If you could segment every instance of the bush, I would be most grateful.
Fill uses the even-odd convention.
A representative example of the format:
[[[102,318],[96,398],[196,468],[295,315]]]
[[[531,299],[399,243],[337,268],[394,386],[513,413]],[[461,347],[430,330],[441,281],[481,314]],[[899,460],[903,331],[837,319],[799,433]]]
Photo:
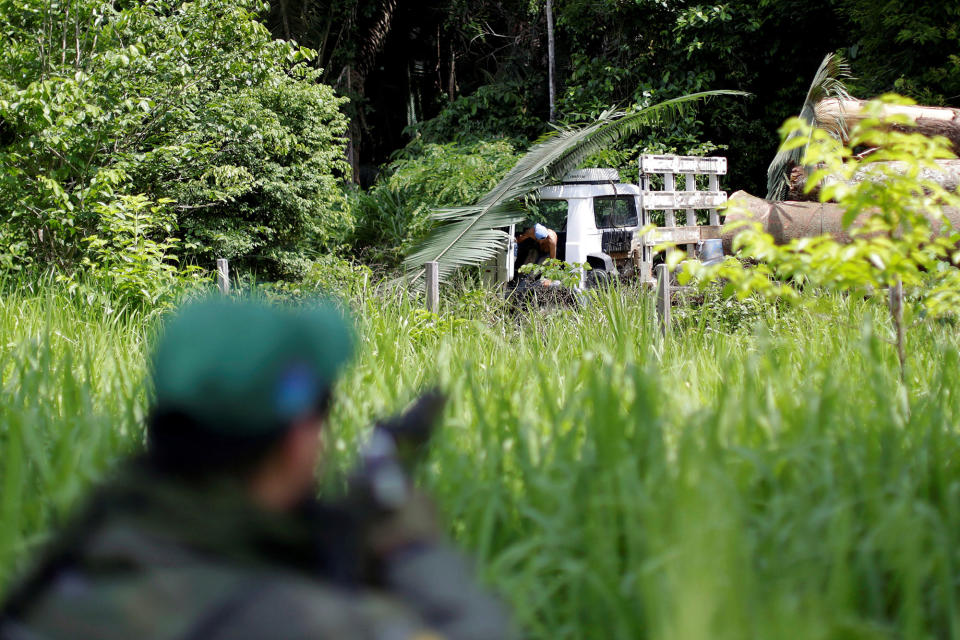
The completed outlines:
[[[200,268],[196,267],[179,268],[177,255],[173,252],[180,242],[172,235],[177,228],[167,200],[152,202],[142,195],[132,196],[121,196],[109,203],[98,203],[93,207],[100,219],[96,234],[83,238],[87,248],[82,271],[65,278],[71,282],[74,288],[93,289],[99,298],[105,293],[112,303],[127,306],[166,307],[176,299],[184,285],[198,284]]]
[[[353,193],[353,208],[356,225],[352,240],[353,247],[367,260],[382,261],[395,266],[412,246],[422,239],[432,227],[430,212],[433,208],[460,206],[473,203],[497,183],[515,163],[518,157],[512,145],[504,139],[463,144],[421,144],[409,148],[387,168],[386,176],[377,182],[367,193]]]
[[[188,3],[160,0],[135,3],[77,0],[64,12],[50,10],[45,0],[11,0],[0,3],[0,28],[6,44],[0,54],[0,253],[7,264],[48,266],[71,272],[89,256],[84,237],[103,232],[99,207],[139,193],[153,201],[169,197],[187,260],[209,260],[217,256],[266,263],[272,272],[282,275],[303,270],[296,255],[310,243],[335,244],[345,234],[336,180],[346,167],[341,155],[346,122],[331,88],[318,83],[318,71],[307,66],[314,54],[291,43],[274,40],[256,17],[267,6],[255,0],[199,0]]]

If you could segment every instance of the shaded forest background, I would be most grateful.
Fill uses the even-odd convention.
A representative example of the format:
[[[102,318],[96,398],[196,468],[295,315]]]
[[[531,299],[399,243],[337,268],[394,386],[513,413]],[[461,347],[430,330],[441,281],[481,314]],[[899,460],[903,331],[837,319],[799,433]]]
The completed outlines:
[[[262,280],[296,283],[334,278],[361,265],[395,275],[403,257],[434,228],[430,209],[472,203],[505,175],[532,142],[558,126],[588,123],[610,107],[633,110],[708,88],[750,91],[750,98],[717,98],[657,129],[649,129],[586,160],[588,165],[618,167],[626,180],[636,179],[636,156],[643,151],[727,155],[732,167],[723,187],[761,194],[782,121],[797,113],[824,53],[839,52],[852,63],[852,93],[864,98],[893,90],[932,105],[960,105],[960,3],[901,4],[890,0],[749,0],[733,3],[651,0],[157,0],[0,0],[0,226],[0,275],[34,283],[38,277],[56,278],[95,300],[104,291],[128,304],[160,305],[209,273],[217,258],[228,258],[237,272]],[[548,8],[554,24],[555,122],[550,123]]]
[[[637,147],[677,152],[722,150],[730,159],[736,186],[762,195],[765,168],[776,149],[780,123],[798,110],[811,77],[826,52],[840,52],[850,60],[857,79],[850,85],[855,95],[867,98],[893,89],[926,104],[957,105],[960,95],[960,4],[948,2],[904,3],[879,0],[834,0],[830,1],[760,0],[712,4],[650,0],[555,0],[552,7],[555,22],[557,119],[563,123],[588,120],[610,106],[641,106],[686,93],[717,88],[748,90],[754,96],[746,101],[719,101],[700,111],[699,120],[680,123],[672,130],[638,142]],[[411,141],[469,143],[479,139],[506,138],[521,147],[548,130],[548,74],[546,11],[544,0],[272,0],[269,26],[274,35],[316,49],[324,80],[350,99],[350,158],[356,180],[368,186],[381,166]],[[634,147],[604,160],[624,164],[633,159]]]

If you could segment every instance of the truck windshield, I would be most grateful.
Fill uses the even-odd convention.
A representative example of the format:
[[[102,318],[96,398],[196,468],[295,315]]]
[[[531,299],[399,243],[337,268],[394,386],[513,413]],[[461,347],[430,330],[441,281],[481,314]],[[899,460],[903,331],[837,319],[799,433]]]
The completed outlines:
[[[638,226],[638,217],[634,196],[602,196],[593,199],[595,221],[597,229],[634,227]]]

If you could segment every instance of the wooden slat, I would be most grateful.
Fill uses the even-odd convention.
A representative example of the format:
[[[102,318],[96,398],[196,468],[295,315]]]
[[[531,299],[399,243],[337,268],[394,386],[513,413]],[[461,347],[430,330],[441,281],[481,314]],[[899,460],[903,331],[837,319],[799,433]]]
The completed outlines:
[[[229,265],[227,259],[216,259],[217,271],[217,275],[216,279],[218,288],[223,295],[229,294],[230,290]]]
[[[708,176],[708,190],[712,192],[719,192],[719,178],[716,174]],[[709,216],[709,225],[719,225],[719,215],[715,208],[711,208]]]
[[[698,227],[700,231],[700,241],[710,239],[722,239],[722,226],[718,224],[716,225],[705,225]]]
[[[439,313],[439,263],[435,261],[425,262],[426,288],[426,306],[428,310],[434,313]]]
[[[705,209],[710,209],[723,205],[727,199],[726,191],[676,191],[671,189],[662,191],[645,191],[641,193],[643,207],[650,210]],[[672,184],[672,174],[665,174],[665,185],[667,181],[666,176],[670,176]]]
[[[669,270],[665,264],[661,264],[656,267],[657,277],[657,288],[656,303],[657,315],[660,322],[661,334],[665,339],[670,332],[671,320],[671,295]]]
[[[683,244],[696,243],[700,241],[700,232],[699,227],[682,227],[673,226],[671,227],[660,227],[653,229],[644,235],[643,243],[647,246],[654,246],[660,244],[668,243]]]
[[[664,155],[642,155],[640,159],[640,172],[648,174],[663,173],[689,173],[722,175],[727,173],[727,159],[723,157],[707,157]]]
[[[695,244],[708,239],[721,239],[721,226],[703,226],[686,226],[658,227],[651,230],[643,236],[643,245],[648,246],[654,246],[667,243],[682,244]]]
[[[685,188],[687,192],[692,192],[696,191],[696,176],[692,173],[687,173],[685,176]],[[696,211],[692,207],[685,209],[687,226],[697,226]],[[688,256],[693,257],[696,249],[696,243],[691,243],[687,245]]]
[[[644,207],[648,209],[665,209],[665,226],[672,227],[676,224],[675,217],[673,209],[677,207],[672,206],[676,201],[676,197],[666,196],[661,196],[660,194],[675,194],[675,176],[671,173],[665,173],[663,177],[663,192],[648,192],[643,194],[642,201]],[[651,200],[658,198],[667,204],[668,200],[671,206],[665,206],[663,207],[647,205],[647,193],[654,194],[651,198]]]

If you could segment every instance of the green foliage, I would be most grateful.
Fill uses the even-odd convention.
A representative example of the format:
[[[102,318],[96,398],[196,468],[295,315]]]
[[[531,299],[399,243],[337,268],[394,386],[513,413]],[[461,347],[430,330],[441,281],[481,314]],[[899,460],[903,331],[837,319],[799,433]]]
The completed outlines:
[[[845,0],[839,4],[858,28],[848,50],[858,72],[859,79],[854,86],[868,95],[894,90],[914,98],[923,104],[956,104],[960,89],[960,7],[952,3],[901,3],[890,0]]]
[[[419,479],[437,498],[449,532],[476,557],[481,576],[509,602],[526,638],[679,638],[705,640],[752,638],[950,637],[958,594],[953,562],[960,540],[960,515],[956,508],[960,367],[956,328],[929,323],[916,327],[909,414],[901,403],[890,352],[878,335],[889,326],[883,306],[854,297],[824,295],[807,307],[759,306],[751,311],[756,321],[727,332],[723,312],[706,306],[669,341],[659,340],[649,298],[633,290],[609,287],[584,308],[553,314],[506,315],[481,291],[446,301],[449,312],[436,316],[408,296],[367,295],[350,300],[358,315],[360,351],[338,388],[327,434],[328,474],[341,479],[374,420],[395,411],[427,384],[438,382],[450,393],[450,404]],[[153,325],[140,313],[121,317],[79,302],[54,284],[41,293],[7,288],[0,300],[2,384],[0,434],[0,582],[7,584],[96,480],[141,446],[148,390],[141,386]]]
[[[816,168],[807,179],[807,190],[820,186],[821,201],[835,200],[844,210],[843,224],[853,241],[843,245],[828,235],[796,239],[780,247],[755,223],[749,223],[734,239],[738,257],[760,262],[751,268],[733,256],[710,268],[694,264],[680,275],[682,281],[697,277],[703,284],[716,279],[725,280],[724,293],[744,298],[756,292],[768,297],[799,301],[803,286],[867,295],[878,289],[906,287],[921,316],[955,315],[960,297],[957,243],[960,237],[943,215],[944,206],[960,207],[960,196],[921,176],[921,169],[937,171],[936,160],[954,157],[948,141],[908,131],[912,123],[902,115],[883,116],[883,105],[913,103],[893,95],[866,104],[867,117],[852,129],[847,144],[801,120],[792,118],[782,129],[785,150],[806,144],[802,165]],[[903,354],[902,318],[900,304],[891,302],[891,312],[898,327],[898,346]],[[874,149],[864,157],[855,152],[860,148]]]
[[[256,19],[264,4],[257,1],[200,0],[186,4],[169,0],[117,4],[100,0],[77,0],[63,5],[55,0],[7,0],[0,4],[0,19],[8,45],[0,53],[0,221],[6,261],[71,270],[84,258],[83,237],[96,233],[101,221],[98,205],[139,193],[154,201],[169,197],[189,261],[219,257],[267,260],[274,272],[297,271],[288,254],[301,250],[306,242],[335,243],[343,234],[343,222],[337,214],[336,176],[345,168],[340,154],[346,123],[331,89],[317,82],[317,72],[306,66],[313,54],[290,43],[275,41]]]
[[[303,276],[298,281],[283,281],[259,283],[250,278],[241,279],[232,292],[237,295],[259,295],[269,300],[287,303],[300,303],[311,300],[320,292],[333,298],[346,300],[365,295],[374,277],[370,267],[327,254],[313,260]]]
[[[587,263],[569,263],[553,258],[548,258],[541,263],[530,263],[520,267],[520,273],[534,277],[541,277],[547,281],[556,282],[565,287],[572,288],[579,286],[585,273],[593,268]]]
[[[777,128],[802,102],[812,76],[826,53],[842,53],[860,80],[850,84],[854,94],[864,99],[895,89],[924,103],[958,105],[960,82],[960,10],[953,1],[904,3],[893,0],[833,0],[827,3],[798,0],[742,0],[738,2],[667,2],[663,0],[554,0],[557,122],[567,125],[591,121],[612,104],[621,109],[637,109],[676,96],[714,88],[740,89],[756,95],[753,101],[714,104],[697,118],[652,135],[640,134],[618,145],[619,156],[604,159],[622,170],[631,166],[640,151],[688,152],[708,143],[725,151],[738,187],[760,196],[766,191],[762,173],[778,148]],[[321,50],[320,65],[344,93],[356,97],[353,136],[360,164],[380,164],[416,130],[429,143],[462,142],[506,136],[520,148],[548,131],[548,51],[544,0],[432,0],[428,5],[380,0],[272,0],[274,33]]]
[[[433,142],[453,141],[464,144],[500,136],[504,136],[516,144],[524,144],[535,138],[542,129],[543,121],[538,115],[528,86],[507,80],[493,84],[483,85],[469,95],[460,96],[442,109],[436,117],[408,127],[407,132]]]
[[[109,292],[113,302],[122,306],[162,307],[175,301],[180,290],[186,286],[199,283],[196,277],[200,270],[196,267],[179,268],[177,255],[173,252],[180,243],[173,235],[175,228],[174,217],[169,208],[170,200],[162,199],[153,204],[143,195],[132,196],[120,195],[110,203],[96,203],[93,210],[101,217],[96,234],[85,237],[82,241],[87,247],[82,263],[82,271],[63,278],[71,281],[75,287]]]
[[[588,161],[591,165],[617,167],[627,179],[637,174],[636,159],[640,153],[708,153],[723,150],[735,168],[739,186],[758,192],[760,172],[776,149],[776,128],[804,94],[803,79],[784,69],[808,68],[811,74],[824,53],[794,35],[815,27],[829,50],[846,25],[831,8],[791,1],[702,4],[607,0],[600,1],[555,2],[557,58],[557,119],[566,126],[591,121],[611,105],[623,110],[638,110],[677,96],[717,88],[741,89],[757,94],[761,99],[732,103],[715,103],[697,115],[656,131],[638,132]],[[466,93],[451,104],[439,103],[437,116],[416,127],[433,141],[442,141],[464,135],[509,135],[532,140],[547,129],[547,67],[542,3],[516,2],[474,4],[468,9],[460,7],[452,36],[470,44],[458,59],[476,60],[478,71],[468,72],[457,66]],[[509,120],[523,114],[523,123]],[[496,99],[506,92],[510,101]]]
[[[352,241],[356,251],[366,259],[397,266],[414,245],[422,241],[435,224],[430,215],[432,209],[457,206],[474,201],[491,188],[512,168],[517,157],[512,145],[503,139],[462,144],[416,144],[407,149],[385,169],[385,174],[368,192],[354,195],[354,209],[356,224]]]
[[[141,447],[148,389],[143,386],[146,346],[153,329],[148,319],[153,310],[133,307],[123,314],[106,304],[92,304],[65,286],[47,281],[36,287],[41,293],[5,281],[0,314],[0,327],[6,339],[0,349],[0,409],[5,417],[0,423],[0,530],[0,581],[7,582],[14,567],[23,568],[51,530],[81,500],[92,483],[110,469],[120,457]]]

